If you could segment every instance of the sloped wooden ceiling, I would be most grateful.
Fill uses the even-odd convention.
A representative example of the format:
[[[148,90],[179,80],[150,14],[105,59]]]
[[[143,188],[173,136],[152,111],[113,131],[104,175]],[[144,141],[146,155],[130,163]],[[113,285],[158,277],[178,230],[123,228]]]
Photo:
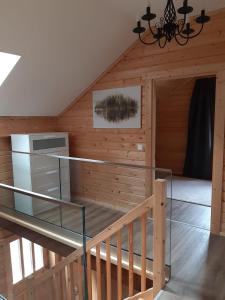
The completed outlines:
[[[143,13],[147,1],[129,0],[110,0],[106,1],[102,0],[69,0],[65,1],[59,0],[33,1],[27,0],[14,1],[10,0],[2,0],[0,4],[0,51],[21,55],[21,59],[6,81],[0,88],[0,116],[6,116],[57,115],[62,111],[100,74],[137,38],[130,32],[136,21],[137,15]],[[198,13],[202,6],[210,10],[225,7],[225,1],[218,0],[210,1],[189,0],[196,8],[195,13]],[[152,0],[150,2],[154,11],[158,13],[164,6],[166,1]],[[175,4],[180,5],[183,1],[177,0]]]

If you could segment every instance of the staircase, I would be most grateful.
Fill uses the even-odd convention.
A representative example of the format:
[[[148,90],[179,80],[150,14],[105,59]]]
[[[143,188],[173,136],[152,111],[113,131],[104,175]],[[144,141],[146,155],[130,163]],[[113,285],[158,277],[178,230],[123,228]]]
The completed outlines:
[[[88,241],[67,257],[58,263],[52,268],[47,270],[40,275],[26,279],[23,286],[11,300],[37,300],[41,299],[46,300],[112,300],[116,299],[121,300],[139,300],[143,299],[150,300],[155,298],[165,284],[165,227],[166,215],[165,211],[166,201],[166,182],[163,180],[155,180],[154,185],[154,194],[104,230]],[[153,260],[151,272],[147,271],[147,262],[146,258],[147,248],[147,219],[150,214],[153,218]],[[133,232],[134,224],[138,220],[140,220],[141,250],[140,265],[135,265]],[[127,230],[128,234],[127,262],[125,259],[122,247],[123,237],[122,231]],[[141,280],[139,289],[134,283],[137,276]],[[116,247],[111,244],[112,237],[116,239]],[[149,288],[149,279],[153,283]],[[125,277],[129,279],[125,283]]]

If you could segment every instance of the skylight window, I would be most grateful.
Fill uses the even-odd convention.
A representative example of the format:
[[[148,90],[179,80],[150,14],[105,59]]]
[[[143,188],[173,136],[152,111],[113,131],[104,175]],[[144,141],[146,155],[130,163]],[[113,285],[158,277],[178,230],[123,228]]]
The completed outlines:
[[[17,63],[21,57],[21,56],[16,55],[2,52],[0,52],[0,86],[1,86],[8,76]]]

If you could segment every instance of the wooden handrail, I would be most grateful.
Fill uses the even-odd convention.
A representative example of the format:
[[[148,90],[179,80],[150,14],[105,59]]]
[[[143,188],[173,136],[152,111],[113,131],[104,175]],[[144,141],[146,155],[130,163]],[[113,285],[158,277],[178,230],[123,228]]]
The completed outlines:
[[[149,289],[143,292],[141,292],[133,296],[129,297],[123,300],[147,300],[154,299],[153,296],[154,298],[153,293],[153,288]]]

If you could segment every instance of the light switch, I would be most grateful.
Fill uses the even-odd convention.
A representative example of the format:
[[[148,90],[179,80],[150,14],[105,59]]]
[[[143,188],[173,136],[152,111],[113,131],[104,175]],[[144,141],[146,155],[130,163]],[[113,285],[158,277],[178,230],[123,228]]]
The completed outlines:
[[[136,144],[138,152],[139,151],[144,151],[144,144]]]

